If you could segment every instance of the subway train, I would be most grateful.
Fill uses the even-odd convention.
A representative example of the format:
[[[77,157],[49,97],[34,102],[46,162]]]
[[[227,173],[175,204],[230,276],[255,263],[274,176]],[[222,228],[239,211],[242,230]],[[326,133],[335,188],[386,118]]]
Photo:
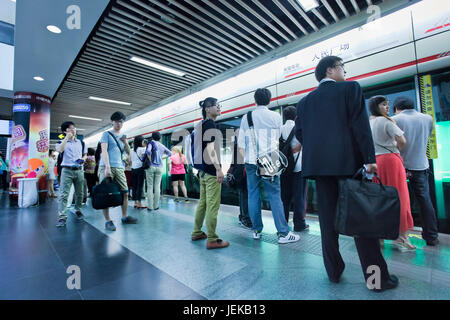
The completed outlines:
[[[450,233],[450,1],[429,0],[420,2],[384,16],[370,16],[366,24],[323,39],[312,40],[294,52],[242,73],[169,103],[126,122],[123,131],[131,139],[137,135],[149,136],[154,131],[161,131],[163,143],[167,146],[179,143],[178,134],[175,140],[173,135],[181,130],[192,130],[195,124],[202,119],[198,102],[209,96],[219,98],[222,114],[218,119],[219,128],[223,131],[224,140],[221,157],[225,163],[224,172],[228,169],[232,151],[227,145],[225,130],[239,128],[242,116],[254,107],[253,94],[256,88],[267,87],[272,93],[271,109],[281,113],[286,106],[294,105],[304,96],[316,88],[318,84],[314,76],[314,69],[320,59],[328,55],[337,55],[343,59],[348,80],[358,81],[363,88],[366,99],[379,94],[386,95],[391,102],[401,95],[409,96],[416,101],[417,109],[434,117],[435,129],[429,143],[430,179],[432,198],[438,214],[440,232]],[[198,197],[199,188],[194,172],[190,170],[186,182],[191,197]],[[238,205],[238,198],[235,190],[223,187],[222,199],[224,204]],[[313,181],[309,181],[307,208],[309,213],[316,213],[316,205]],[[416,226],[420,226],[418,207],[411,191],[412,210]],[[170,195],[171,191],[166,165],[162,188]],[[86,139],[87,145],[95,147],[100,137],[101,132]]]

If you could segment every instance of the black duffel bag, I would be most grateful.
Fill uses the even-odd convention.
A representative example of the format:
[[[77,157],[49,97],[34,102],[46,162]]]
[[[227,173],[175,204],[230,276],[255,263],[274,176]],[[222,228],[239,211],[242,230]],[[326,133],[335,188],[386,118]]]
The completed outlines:
[[[92,194],[92,204],[93,208],[98,210],[101,209],[106,209],[106,208],[119,206],[123,204],[123,193],[122,193],[119,185],[110,178],[105,178],[101,183],[93,187]]]
[[[364,169],[360,169],[353,178],[339,180],[339,195],[336,214],[335,227],[336,232],[345,235],[355,237],[385,239],[396,240],[399,235],[400,213],[400,201],[396,187],[386,186],[382,184],[377,174],[374,175],[378,180],[379,184],[371,182],[364,177],[362,173]]]

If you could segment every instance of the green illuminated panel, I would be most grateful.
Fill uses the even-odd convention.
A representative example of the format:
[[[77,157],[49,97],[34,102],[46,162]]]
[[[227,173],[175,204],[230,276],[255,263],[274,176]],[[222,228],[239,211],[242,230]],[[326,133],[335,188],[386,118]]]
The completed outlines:
[[[445,122],[436,122],[436,132],[438,152],[438,159],[433,160],[436,194],[438,210],[438,218],[445,218],[445,212],[444,183],[450,183],[450,120]]]

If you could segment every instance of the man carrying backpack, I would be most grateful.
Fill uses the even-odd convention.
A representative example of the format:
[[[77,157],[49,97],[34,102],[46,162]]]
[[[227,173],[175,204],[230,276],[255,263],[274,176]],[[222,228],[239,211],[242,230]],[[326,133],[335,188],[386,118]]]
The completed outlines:
[[[294,201],[294,213],[293,220],[295,232],[305,231],[310,227],[305,222],[306,200],[306,179],[302,177],[301,168],[301,145],[295,136],[295,130],[294,132],[296,113],[296,108],[293,106],[285,107],[283,112],[286,122],[281,128],[280,150],[288,157],[288,166],[281,176],[280,182],[281,184],[281,193],[286,221],[289,222],[289,214],[290,204]]]
[[[224,248],[229,246],[229,242],[220,239],[216,232],[217,217],[220,205],[221,195],[221,187],[224,180],[224,176],[220,162],[220,146],[222,142],[216,136],[222,136],[218,133],[215,121],[220,114],[220,106],[215,98],[209,97],[199,103],[202,108],[203,121],[194,129],[194,139],[192,140],[194,152],[193,156],[194,160],[194,168],[199,169],[200,197],[195,215],[194,228],[191,235],[192,241],[207,239],[206,249],[211,249]],[[206,221],[207,235],[202,231],[202,227],[206,216]]]
[[[73,122],[67,121],[62,124],[61,127],[62,132],[65,133],[65,137],[61,142],[56,144],[56,151],[60,153],[60,164],[58,164],[61,168],[59,203],[59,217],[56,226],[59,227],[65,227],[67,218],[67,202],[72,184],[74,185],[75,191],[75,214],[78,220],[83,220],[84,217],[81,211],[83,196],[84,179],[83,164],[87,155],[87,151],[86,147],[82,141],[76,138],[76,129]]]
[[[146,156],[150,158],[150,164],[149,168],[145,170],[146,174],[147,190],[147,199],[148,203],[147,210],[150,211],[159,209],[159,204],[161,187],[162,173],[162,155],[165,154],[169,157],[172,155],[171,151],[159,142],[161,138],[160,133],[156,131],[152,133],[152,140],[150,140],[147,146],[146,152]]]

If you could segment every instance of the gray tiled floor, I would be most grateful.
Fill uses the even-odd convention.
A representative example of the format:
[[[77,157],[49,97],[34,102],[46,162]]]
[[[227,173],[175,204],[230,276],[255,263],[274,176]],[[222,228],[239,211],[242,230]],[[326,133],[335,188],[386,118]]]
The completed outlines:
[[[340,284],[334,284],[329,282],[324,268],[321,253],[320,231],[317,219],[309,218],[310,230],[302,233],[300,242],[281,246],[276,243],[275,229],[270,212],[263,212],[264,229],[262,242],[251,239],[251,232],[238,226],[237,219],[239,208],[230,206],[221,206],[217,230],[221,238],[230,241],[231,245],[225,249],[209,251],[205,249],[205,241],[191,242],[190,237],[197,202],[175,204],[170,197],[163,197],[160,210],[155,213],[130,209],[130,214],[140,218],[139,224],[124,226],[118,223],[120,219],[120,209],[111,209],[111,215],[117,226],[117,232],[105,232],[103,214],[87,207],[84,211],[86,216],[86,221],[153,265],[208,299],[285,299],[450,299],[450,247],[443,244],[436,248],[424,247],[425,243],[414,234],[412,240],[418,247],[417,252],[402,253],[392,248],[390,241],[386,241],[384,252],[391,273],[398,275],[400,279],[400,288],[377,294],[369,291],[365,286],[353,239],[346,237],[340,237],[340,249],[347,265]]]

